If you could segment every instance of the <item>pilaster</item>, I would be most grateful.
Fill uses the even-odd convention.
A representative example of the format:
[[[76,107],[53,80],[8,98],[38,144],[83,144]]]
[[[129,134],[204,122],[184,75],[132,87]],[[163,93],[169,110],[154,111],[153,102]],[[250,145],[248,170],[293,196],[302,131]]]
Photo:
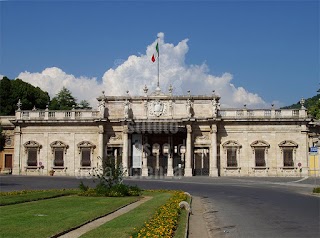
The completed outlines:
[[[14,154],[13,169],[12,173],[15,175],[20,175],[21,173],[22,164],[21,143],[21,130],[20,126],[16,126],[14,134]]]
[[[124,171],[124,175],[127,176],[128,176],[128,151],[129,147],[128,140],[128,127],[126,124],[123,128],[123,137],[122,135],[123,143],[123,149],[122,162],[122,166]]]
[[[214,177],[218,177],[217,160],[217,127],[215,124],[211,126],[211,140],[210,163],[209,163],[210,165],[209,176]]]
[[[192,156],[192,127],[191,125],[187,125],[186,127],[187,129],[187,133],[186,150],[185,167],[185,171],[184,176],[189,177],[193,176],[192,175],[192,162],[191,164]]]

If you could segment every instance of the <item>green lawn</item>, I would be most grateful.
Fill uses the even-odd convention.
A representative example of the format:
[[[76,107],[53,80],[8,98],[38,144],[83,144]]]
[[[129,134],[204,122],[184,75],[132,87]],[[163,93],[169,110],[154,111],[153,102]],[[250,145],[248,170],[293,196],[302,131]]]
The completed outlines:
[[[82,238],[86,238],[107,237],[127,238],[135,232],[134,227],[138,230],[143,227],[144,223],[150,219],[158,208],[164,204],[165,204],[168,199],[173,195],[169,193],[151,192],[153,193],[145,192],[144,191],[143,195],[153,196],[153,198],[127,213],[110,221],[95,229],[81,236]]]
[[[0,207],[0,237],[48,237],[84,223],[95,218],[111,212],[125,205],[133,202],[139,199],[138,197],[91,197],[68,196],[32,202],[18,204],[5,206]]]
[[[79,191],[80,190],[72,189],[68,189],[64,190],[40,190],[39,191],[35,190],[16,192],[4,192],[0,193],[0,206],[12,204],[14,204],[26,202],[39,200],[57,197],[69,195],[78,193]]]

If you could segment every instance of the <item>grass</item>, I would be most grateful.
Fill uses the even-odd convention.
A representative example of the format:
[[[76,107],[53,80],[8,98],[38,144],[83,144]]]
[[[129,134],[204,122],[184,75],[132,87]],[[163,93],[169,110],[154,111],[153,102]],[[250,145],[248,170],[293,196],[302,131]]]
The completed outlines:
[[[0,206],[15,204],[26,202],[34,201],[52,198],[69,195],[78,193],[79,191],[80,190],[70,189],[64,189],[60,190],[31,190],[27,191],[11,192],[4,192],[0,193]]]
[[[66,196],[51,199],[0,207],[0,237],[49,237],[66,230],[84,223],[93,219],[111,212],[125,205],[133,202],[139,199],[138,197],[112,197],[92,197]]]
[[[138,207],[123,215],[110,221],[95,229],[81,236],[83,238],[108,237],[127,238],[135,232],[135,227],[137,231],[144,226],[145,222],[149,220],[160,206],[161,206],[173,195],[169,193],[157,192],[144,192],[143,195],[148,196],[153,196],[153,199],[149,200]]]

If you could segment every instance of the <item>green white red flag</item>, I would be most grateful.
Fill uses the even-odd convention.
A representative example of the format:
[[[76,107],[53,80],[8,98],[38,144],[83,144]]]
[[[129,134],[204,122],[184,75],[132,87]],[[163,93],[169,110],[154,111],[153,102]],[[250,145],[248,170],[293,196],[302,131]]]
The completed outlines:
[[[156,60],[159,56],[159,47],[157,42],[155,49],[156,47],[156,53],[153,54],[151,59],[153,63],[154,62],[156,61]]]

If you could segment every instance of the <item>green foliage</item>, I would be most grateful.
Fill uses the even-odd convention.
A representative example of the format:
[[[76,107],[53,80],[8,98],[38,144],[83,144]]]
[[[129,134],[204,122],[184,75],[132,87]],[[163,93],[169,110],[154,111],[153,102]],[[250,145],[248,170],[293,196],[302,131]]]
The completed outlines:
[[[311,98],[306,99],[304,105],[307,109],[310,116],[319,120],[320,118],[320,94],[317,95]],[[296,103],[289,106],[283,107],[283,109],[300,109],[301,107],[300,102]]]
[[[320,187],[316,187],[313,189],[313,193],[320,193]]]
[[[52,110],[69,110],[73,108],[73,106],[75,106],[77,105],[76,100],[72,95],[72,93],[65,87],[64,86],[52,100],[49,106],[49,109]]]
[[[3,151],[5,142],[5,136],[2,132],[2,128],[0,126],[0,152]]]
[[[92,107],[91,107],[89,102],[86,100],[81,100],[77,107],[81,109],[92,109]]]
[[[85,184],[81,181],[79,185],[79,188],[81,192],[83,192],[88,191],[89,187],[90,186],[83,185]]]
[[[47,92],[42,91],[39,87],[35,87],[30,84],[23,81],[19,79],[11,80],[7,77],[3,77],[0,81],[0,115],[14,115],[15,110],[16,108],[16,104],[20,98],[22,105],[21,109],[26,110],[31,110],[34,106],[37,108],[42,108],[44,109],[50,100],[50,98]]]
[[[85,196],[99,196],[114,197],[135,196],[140,196],[142,191],[139,187],[126,185],[122,183],[123,181],[124,172],[121,164],[116,164],[114,158],[107,158],[106,160],[102,161],[102,165],[100,166],[94,171],[93,176],[99,179],[98,183],[94,189],[89,188],[89,187],[84,185],[82,181],[79,186],[81,191],[80,195]],[[100,156],[97,158],[101,160]]]

